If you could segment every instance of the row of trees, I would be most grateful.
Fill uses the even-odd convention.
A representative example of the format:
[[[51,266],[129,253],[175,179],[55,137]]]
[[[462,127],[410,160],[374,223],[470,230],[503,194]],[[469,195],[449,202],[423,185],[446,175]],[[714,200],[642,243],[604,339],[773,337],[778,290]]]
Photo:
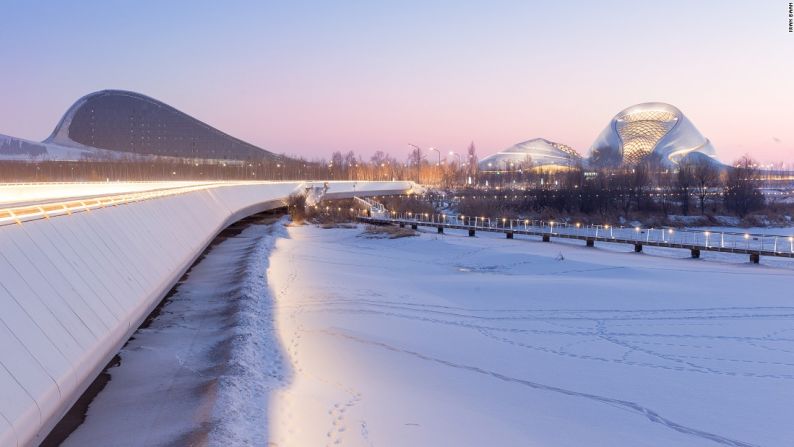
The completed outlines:
[[[524,182],[517,188],[517,182],[505,182],[500,186],[482,190],[471,189],[457,194],[460,198],[459,211],[464,214],[513,216],[534,213],[553,212],[558,214],[615,216],[635,213],[690,214],[695,208],[701,213],[724,211],[742,216],[764,207],[764,197],[760,189],[761,177],[754,161],[746,156],[736,162],[733,168],[723,169],[704,158],[681,163],[677,170],[662,169],[649,163],[642,163],[630,168],[590,171],[575,169],[554,172],[528,171],[521,173]]]
[[[406,159],[402,161],[382,151],[377,151],[367,160],[351,151],[344,153],[340,151],[334,152],[328,165],[330,172],[340,178],[351,180],[390,180],[394,179],[413,180],[423,184],[450,187],[462,185],[468,182],[474,183],[478,173],[478,159],[473,141],[469,146],[464,156],[454,153],[447,154],[442,157],[441,152],[437,152],[437,158],[433,160],[435,149],[423,149],[413,145]]]
[[[320,179],[343,180],[413,180],[423,184],[451,186],[465,183],[466,177],[475,178],[477,173],[477,160],[475,147],[472,142],[467,159],[450,160],[444,159],[442,163],[433,163],[428,159],[427,152],[418,148],[411,151],[406,159],[401,161],[380,150],[367,159],[351,151],[344,153],[340,151],[334,152],[330,159],[307,160],[300,158],[281,156],[260,160],[238,161],[220,161],[161,157],[118,159],[86,159],[78,161],[0,161],[0,182],[77,181],[116,181],[193,180],[293,180]]]

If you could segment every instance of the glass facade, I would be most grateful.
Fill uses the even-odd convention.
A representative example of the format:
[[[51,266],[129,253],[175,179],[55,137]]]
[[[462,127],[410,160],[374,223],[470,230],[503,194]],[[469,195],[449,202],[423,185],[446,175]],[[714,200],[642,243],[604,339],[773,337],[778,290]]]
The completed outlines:
[[[84,97],[70,109],[59,124],[50,140],[57,143],[68,144],[72,142],[91,147],[142,155],[231,160],[259,160],[273,156],[273,154],[222,132],[161,102],[137,93],[121,91],[101,91]]]

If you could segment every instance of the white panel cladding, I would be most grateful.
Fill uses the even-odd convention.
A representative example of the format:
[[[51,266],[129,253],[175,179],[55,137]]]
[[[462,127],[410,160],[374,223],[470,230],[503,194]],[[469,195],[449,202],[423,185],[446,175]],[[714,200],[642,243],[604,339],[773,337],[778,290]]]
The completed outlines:
[[[55,229],[44,221],[41,225],[30,228],[26,225],[11,228],[23,229],[32,243],[31,249],[39,255],[48,259],[51,264],[39,264],[39,271],[47,273],[46,277],[53,278],[62,277],[71,287],[74,291],[76,296],[83,300],[98,317],[94,322],[100,322],[107,328],[115,327],[119,321],[118,317],[106,303],[102,296],[98,292],[94,284],[86,279],[86,273],[76,268],[64,254],[66,248],[57,243],[57,237],[53,236]],[[0,245],[4,245],[2,241],[3,234],[15,230],[4,228],[0,233]],[[23,237],[11,238],[16,241],[23,240]],[[63,294],[65,289],[59,289]]]
[[[411,182],[319,182],[251,183],[209,187],[179,194],[50,218],[0,226],[0,446],[31,445],[41,441],[146,317],[218,233],[229,224],[248,215],[282,205],[291,193],[304,191],[306,187],[328,187],[327,196],[335,198],[401,193],[411,189]]]
[[[62,297],[60,293],[49,284],[47,278],[42,275],[38,265],[32,262],[30,258],[38,254],[33,251],[20,249],[17,241],[13,240],[8,244],[4,244],[0,262],[9,261],[9,267],[15,271],[8,274],[14,276],[18,275],[30,289],[34,297],[53,314],[81,349],[88,347],[96,338],[84,320],[88,315],[79,316],[71,304]],[[23,243],[27,240],[20,236],[19,241]]]
[[[15,446],[17,442],[17,437],[14,428],[8,421],[0,410],[0,445],[5,446]],[[0,377],[2,376],[2,371],[0,371]],[[0,399],[4,398],[6,396],[2,396]]]
[[[5,362],[0,362],[0,383],[4,383],[0,391],[0,412],[13,430],[0,434],[0,438],[11,438],[12,442],[5,444],[10,446],[19,445],[19,439],[25,439],[24,435],[29,438],[39,430],[42,423],[42,417],[37,403],[23,388],[17,380],[8,370],[5,366]]]
[[[53,295],[59,297],[70,309],[92,335],[92,343],[96,341],[113,323],[108,312],[96,308],[96,298],[87,293],[84,296],[75,289],[74,284],[68,280],[48,255],[49,249],[46,241],[34,241],[25,230],[24,235],[10,240],[30,259],[32,264],[37,266],[36,274],[41,275],[41,271],[52,272],[47,276],[40,276]]]
[[[56,384],[56,380],[43,370],[45,369],[23,344],[17,339],[7,326],[0,324],[0,352],[3,352],[3,356],[13,358],[13,361],[2,361],[2,368],[13,377],[14,384],[17,392],[21,391],[30,399],[35,401],[35,405],[30,405],[37,413],[34,419],[40,421],[42,415],[54,412],[62,395],[62,389]],[[18,398],[4,392],[2,398],[15,399],[6,403],[17,404],[21,403]]]

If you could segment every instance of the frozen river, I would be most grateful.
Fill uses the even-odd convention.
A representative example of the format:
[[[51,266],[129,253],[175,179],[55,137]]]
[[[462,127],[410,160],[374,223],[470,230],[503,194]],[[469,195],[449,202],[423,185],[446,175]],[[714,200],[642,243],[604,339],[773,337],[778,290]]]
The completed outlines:
[[[794,388],[794,274],[790,267],[754,266],[735,260],[670,259],[664,251],[639,254],[483,236],[478,238],[424,233],[421,237],[392,240],[364,238],[359,230],[324,230],[311,227],[289,228],[289,238],[277,241],[268,276],[277,301],[278,333],[296,370],[288,385],[273,393],[269,413],[271,440],[276,445],[340,445],[363,446],[443,445],[558,446],[605,445],[786,445],[794,436],[790,421]]]
[[[474,238],[453,234],[391,239],[371,238],[358,229],[327,229],[276,225],[254,225],[217,242],[181,283],[158,314],[120,353],[120,364],[108,370],[111,380],[90,406],[85,423],[67,439],[67,445],[185,445],[352,446],[528,446],[623,445],[627,446],[786,445],[794,436],[790,421],[794,390],[794,270],[790,261],[750,266],[743,257],[716,255],[696,261],[680,250],[656,249],[639,254],[625,252],[632,247],[604,244],[594,249],[571,243],[547,243],[485,235]]]

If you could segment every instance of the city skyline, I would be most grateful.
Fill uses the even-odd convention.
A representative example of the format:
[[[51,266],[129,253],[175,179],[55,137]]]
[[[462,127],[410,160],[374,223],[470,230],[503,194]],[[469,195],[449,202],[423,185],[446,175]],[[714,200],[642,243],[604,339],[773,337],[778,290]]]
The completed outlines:
[[[474,140],[481,157],[531,138],[544,138],[572,146],[584,155],[613,114],[632,104],[657,100],[678,106],[714,144],[722,161],[727,163],[747,152],[761,161],[793,162],[794,130],[785,124],[793,95],[786,82],[794,63],[786,54],[792,44],[785,22],[785,4],[770,1],[743,5],[703,2],[693,5],[675,2],[662,10],[649,3],[637,7],[628,2],[540,6],[506,2],[477,6],[450,3],[385,5],[323,4],[143,4],[87,2],[79,5],[18,4],[10,6],[0,37],[10,43],[24,34],[25,45],[3,46],[0,55],[8,63],[3,73],[0,133],[40,141],[47,137],[70,103],[92,91],[113,87],[137,91],[159,99],[231,135],[274,152],[307,157],[328,157],[333,150],[352,150],[366,156],[381,149],[401,159],[409,153],[407,142],[461,152]]]

